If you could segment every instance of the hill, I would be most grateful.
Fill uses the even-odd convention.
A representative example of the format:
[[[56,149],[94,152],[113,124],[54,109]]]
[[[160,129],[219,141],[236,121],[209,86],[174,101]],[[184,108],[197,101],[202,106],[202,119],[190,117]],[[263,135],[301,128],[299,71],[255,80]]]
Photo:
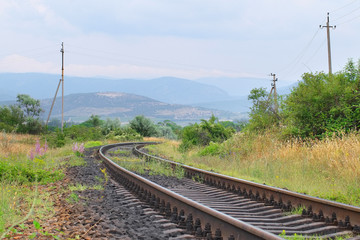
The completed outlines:
[[[89,118],[92,114],[100,116],[104,118],[109,117],[113,118],[118,117],[123,121],[127,121],[138,115],[144,115],[155,120],[171,120],[177,122],[191,122],[198,121],[201,119],[208,119],[213,114],[221,119],[232,119],[236,118],[236,115],[230,112],[209,109],[176,104],[169,104],[155,100],[150,98],[132,94],[116,92],[99,92],[95,93],[91,93],[71,94],[64,97],[64,116],[67,121],[83,121]],[[51,118],[61,118],[61,98],[58,97],[55,103]],[[43,118],[46,119],[50,110],[52,99],[41,100],[41,107],[45,110],[43,114]]]
[[[232,98],[223,90],[217,87],[185,79],[170,77],[164,77],[150,80],[120,79],[89,78],[65,76],[64,82],[65,86],[65,94],[100,92],[112,91],[135,94],[147,97],[168,103],[189,104],[202,102],[219,101],[228,100]],[[0,101],[10,100],[14,100],[18,93],[28,94],[36,99],[53,98],[60,76],[53,74],[29,73],[0,73],[0,83],[2,87],[0,93]]]

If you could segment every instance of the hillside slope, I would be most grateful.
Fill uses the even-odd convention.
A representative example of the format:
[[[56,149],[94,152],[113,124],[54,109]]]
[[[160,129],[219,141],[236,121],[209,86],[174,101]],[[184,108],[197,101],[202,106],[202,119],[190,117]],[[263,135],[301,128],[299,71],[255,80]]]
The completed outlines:
[[[141,115],[158,120],[164,120],[166,119],[178,122],[193,122],[202,119],[208,119],[213,114],[222,119],[232,119],[236,118],[236,115],[230,112],[209,109],[176,104],[169,104],[145,97],[132,94],[116,92],[100,92],[94,93],[71,94],[64,97],[64,115],[66,120],[83,121],[93,114],[98,115],[104,118],[109,117],[119,117],[123,122],[133,118],[138,115]],[[59,96],[55,103],[51,118],[61,118],[61,99]],[[41,100],[41,107],[44,109],[43,118],[47,118],[51,105],[53,99]]]

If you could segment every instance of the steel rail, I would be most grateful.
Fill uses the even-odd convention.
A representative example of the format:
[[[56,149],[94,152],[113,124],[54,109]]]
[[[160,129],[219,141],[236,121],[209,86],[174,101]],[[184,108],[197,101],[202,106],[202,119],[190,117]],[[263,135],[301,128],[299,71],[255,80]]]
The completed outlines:
[[[99,154],[107,168],[115,179],[129,187],[143,198],[151,199],[164,204],[166,202],[167,209],[173,207],[173,214],[177,214],[177,209],[184,211],[188,218],[198,218],[201,223],[201,228],[205,229],[207,224],[210,224],[211,229],[219,229],[221,232],[221,236],[225,239],[261,239],[278,240],[283,238],[268,232],[215,210],[207,207],[201,204],[167,189],[140,176],[121,167],[115,163],[105,155],[107,151],[113,148],[121,146],[128,146],[136,144],[149,144],[147,143],[123,143],[121,144],[117,144],[107,145],[100,148]]]
[[[339,225],[339,227],[351,229],[355,227],[358,231],[360,224],[360,208],[353,206],[302,194],[279,188],[253,182],[208,171],[200,169],[159,157],[151,155],[140,150],[144,145],[139,144],[133,150],[134,154],[140,155],[150,159],[165,161],[175,166],[175,165],[183,167],[188,177],[196,177],[200,179],[205,183],[214,186],[233,192],[242,194],[255,200],[265,202],[265,204],[276,206],[285,210],[290,210],[294,207],[299,206],[305,207],[309,210],[303,212],[304,216],[312,217],[313,219],[327,222],[328,224]]]

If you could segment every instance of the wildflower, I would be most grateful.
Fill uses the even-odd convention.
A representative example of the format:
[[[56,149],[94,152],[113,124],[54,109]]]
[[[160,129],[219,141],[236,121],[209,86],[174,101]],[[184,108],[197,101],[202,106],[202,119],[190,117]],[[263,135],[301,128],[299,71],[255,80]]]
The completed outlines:
[[[85,150],[84,143],[82,143],[79,145],[78,145],[77,141],[75,144],[74,142],[72,149],[75,154],[75,155],[79,156],[83,156],[83,154]]]
[[[41,156],[45,155],[46,151],[47,153],[48,147],[46,140],[45,143],[44,147],[41,147],[41,145],[39,139],[36,141],[35,148],[31,150],[29,156],[28,154],[28,158],[31,160],[35,160],[33,159],[37,156]]]
[[[32,150],[31,149],[30,155],[27,157],[31,160],[33,160],[35,157],[34,151]]]

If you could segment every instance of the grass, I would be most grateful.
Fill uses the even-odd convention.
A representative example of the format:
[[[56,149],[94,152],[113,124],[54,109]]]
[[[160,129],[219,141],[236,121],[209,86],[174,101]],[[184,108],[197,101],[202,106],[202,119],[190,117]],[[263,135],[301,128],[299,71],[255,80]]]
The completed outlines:
[[[315,236],[304,236],[296,234],[292,235],[293,236],[286,235],[286,233],[284,229],[283,231],[279,236],[285,239],[292,240],[322,240],[323,238]],[[346,235],[344,236],[338,236],[333,239],[336,240],[343,240],[348,239],[354,236],[350,235]]]
[[[356,133],[332,137],[322,140],[313,140],[303,141],[297,140],[283,141],[277,132],[268,132],[260,135],[255,135],[239,133],[221,145],[221,154],[216,156],[200,156],[199,152],[203,152],[203,148],[195,148],[182,154],[178,150],[179,142],[166,140],[164,144],[149,146],[147,147],[151,153],[189,165],[222,173],[228,175],[286,189],[348,204],[360,206],[360,135]]]
[[[32,159],[29,157],[39,136],[15,134],[10,134],[2,132],[0,135],[0,181],[1,185],[0,190],[0,238],[4,237],[4,234],[10,230],[14,232],[9,227],[30,217],[45,222],[48,218],[54,214],[54,208],[53,206],[58,194],[62,193],[54,183],[64,178],[64,169],[71,166],[80,166],[85,164],[84,159],[74,155],[71,145],[56,149],[48,149],[44,155],[37,155]],[[103,190],[103,185],[96,185],[91,187],[91,189]],[[41,140],[41,146],[44,146],[45,141]],[[71,199],[76,200],[74,196]],[[89,144],[94,146],[94,143]],[[81,186],[74,186],[79,188]]]

